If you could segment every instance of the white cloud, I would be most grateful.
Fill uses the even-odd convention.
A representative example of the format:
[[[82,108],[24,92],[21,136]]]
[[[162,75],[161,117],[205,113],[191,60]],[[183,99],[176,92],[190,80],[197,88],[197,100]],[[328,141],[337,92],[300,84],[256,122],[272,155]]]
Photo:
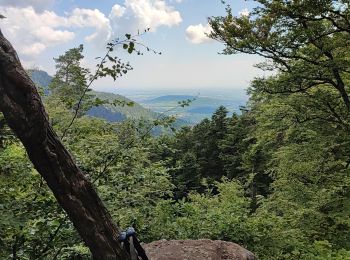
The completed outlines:
[[[155,32],[157,28],[161,26],[166,26],[170,27],[178,25],[182,22],[182,18],[180,12],[179,12],[162,0],[125,0],[123,6],[117,5],[113,7],[110,17],[112,19],[112,23],[116,27],[121,27],[120,24],[128,24],[132,23],[132,29],[138,29],[142,30],[148,28]]]
[[[37,11],[42,11],[50,7],[51,7],[55,0],[0,0],[0,6],[10,6],[19,8],[22,7],[27,7],[31,6],[32,7]]]
[[[88,41],[92,41],[96,40],[96,42],[104,45],[111,37],[112,30],[109,19],[101,12],[97,9],[91,10],[93,9],[83,9],[77,8],[73,10],[71,15],[68,19],[67,25],[69,26],[83,28],[95,28],[95,32],[85,38]]]
[[[197,24],[199,25],[190,25],[186,30],[186,36],[188,40],[192,43],[197,44],[214,41],[207,36],[211,31],[211,28],[209,24],[208,24],[204,26],[201,24]]]
[[[32,7],[17,8],[13,7],[8,7],[4,8],[0,7],[0,13],[4,14],[7,18],[2,20],[1,22],[4,26],[2,28],[4,33],[15,46],[19,53],[29,56],[36,56],[42,52],[50,46],[53,46],[67,42],[73,39],[75,35],[74,32],[58,29],[62,25],[66,24],[66,18],[61,17],[50,11],[46,11],[39,13]]]
[[[67,42],[73,39],[75,35],[73,32],[68,31],[64,30],[65,31],[59,30],[54,30],[53,28],[45,26],[41,26],[43,27],[40,27],[32,33],[39,39],[40,39],[49,46],[56,45],[62,43]]]
[[[22,53],[29,56],[33,55],[37,55],[39,54],[46,49],[46,45],[45,45],[41,43],[37,42],[30,45],[26,46],[25,46],[21,49]]]
[[[109,17],[110,17],[110,19],[118,18],[123,16],[125,12],[126,8],[121,6],[117,4],[113,6]]]
[[[93,41],[98,44],[105,46],[105,44],[110,38],[112,33],[112,29],[108,18],[98,10],[76,8],[65,16],[60,16],[51,11],[38,12],[32,7],[17,8],[13,7],[0,7],[0,13],[8,17],[0,22],[3,24],[3,31],[15,46],[19,53],[28,56],[36,56],[48,48],[54,46],[68,42],[75,38],[75,28],[91,28],[95,31],[84,39],[88,41]]]
[[[239,16],[244,17],[246,17],[250,15],[250,13],[248,9],[246,8],[244,9],[239,12]]]
[[[166,26],[170,27],[178,25],[182,21],[181,14],[171,6],[165,0],[125,0],[121,6],[117,4],[113,6],[108,17],[97,9],[92,9],[76,8],[72,11],[68,12],[63,15],[59,15],[52,11],[42,9],[51,5],[56,0],[0,0],[0,13],[7,17],[7,18],[0,21],[4,33],[14,45],[20,55],[24,55],[28,58],[38,55],[47,49],[57,45],[66,43],[74,39],[77,34],[86,34],[85,40],[93,43],[99,46],[103,46],[114,37],[113,33],[116,29],[127,30],[130,32],[150,28],[154,31],[161,26]]]

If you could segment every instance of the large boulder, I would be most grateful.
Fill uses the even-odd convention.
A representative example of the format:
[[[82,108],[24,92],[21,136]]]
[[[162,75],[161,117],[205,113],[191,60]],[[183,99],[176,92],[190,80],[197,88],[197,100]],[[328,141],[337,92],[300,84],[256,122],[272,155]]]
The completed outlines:
[[[204,240],[176,240],[172,241],[162,240],[143,245],[148,257],[152,260],[253,260],[257,259],[254,254],[242,247],[236,244],[231,242],[219,241],[215,241],[203,239]]]

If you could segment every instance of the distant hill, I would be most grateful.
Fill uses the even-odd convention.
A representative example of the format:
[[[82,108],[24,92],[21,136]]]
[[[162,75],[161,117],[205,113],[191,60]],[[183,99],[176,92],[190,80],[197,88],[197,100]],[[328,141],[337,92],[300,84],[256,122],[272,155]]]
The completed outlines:
[[[218,98],[206,96],[181,95],[166,95],[158,97],[149,99],[141,101],[140,104],[154,111],[158,112],[162,112],[169,111],[183,120],[192,124],[198,123],[205,118],[210,118],[219,106],[223,105],[228,109],[230,113],[234,112],[239,113],[239,107],[245,104],[246,100],[242,98],[237,98],[227,97],[227,99],[222,98]],[[189,100],[187,99],[193,100],[188,106],[184,107],[179,106],[178,101]]]
[[[117,121],[121,121],[127,118],[132,119],[145,119],[149,120],[154,119],[159,115],[157,113],[145,108],[138,103],[134,102],[133,106],[126,106],[128,105],[122,106],[118,105],[116,106],[107,104],[96,108],[92,108],[88,113],[88,115],[106,119],[106,120],[114,122]],[[133,101],[121,95],[111,93],[92,91],[90,93],[103,100],[107,100],[111,101],[116,100],[127,103],[133,102]],[[121,120],[116,120],[119,116]],[[108,111],[111,114],[107,115]]]
[[[53,77],[48,74],[47,72],[41,70],[37,70],[32,69],[28,70],[27,71],[31,78],[34,83],[42,87],[48,87]]]
[[[201,107],[196,107],[188,110],[187,112],[191,113],[204,114],[211,114],[215,112],[217,108],[218,107],[208,106],[199,106]]]
[[[161,106],[165,105],[167,106],[171,104],[172,106],[178,104],[179,101],[190,100],[194,100],[190,103],[192,107],[204,106],[211,107],[216,107],[216,108],[221,105],[227,104],[230,105],[232,104],[232,100],[229,100],[214,98],[203,96],[182,95],[166,95],[146,100],[142,101],[143,104],[153,104],[156,106]]]
[[[175,101],[177,102],[189,99],[191,99],[191,100],[195,98],[195,96],[187,95],[164,95],[166,96],[161,96],[150,100],[144,101],[147,103],[167,102]]]
[[[136,119],[140,119],[142,118],[147,119],[151,119],[155,118],[158,114],[150,110],[143,107],[139,104],[134,102],[134,106],[121,106],[105,105],[97,107],[92,108],[87,114],[90,116],[106,119],[108,121],[114,122],[118,122],[127,119],[125,118]],[[53,77],[46,72],[41,70],[30,69],[32,70],[28,70],[28,73],[35,84],[43,88],[46,94],[48,91],[48,87]],[[123,102],[124,101],[128,103],[133,101],[121,95],[110,93],[92,91],[90,93],[103,100],[107,100],[111,101],[116,100]]]
[[[192,125],[197,123],[207,117],[211,117],[212,113],[220,106],[223,105],[231,112],[239,112],[238,110],[239,106],[244,105],[246,100],[242,98],[237,98],[233,99],[226,96],[218,98],[210,95],[197,97],[193,95],[185,95],[179,94],[177,95],[164,95],[157,97],[153,97],[149,99],[136,102],[135,101],[133,106],[108,105],[104,105],[90,109],[86,115],[104,119],[111,122],[119,122],[128,119],[138,119],[152,120],[158,118],[163,111],[168,115],[176,115],[178,119],[175,124],[176,128],[186,125]],[[40,70],[29,70],[28,72],[34,83],[43,88],[45,94],[49,95],[48,86],[53,78],[47,72]],[[121,102],[128,103],[132,101],[124,96],[111,93],[92,91],[90,93],[103,100],[108,100],[110,101],[117,100]],[[188,107],[180,107],[178,103],[180,101],[189,100],[187,99],[193,100]]]
[[[97,107],[91,108],[87,113],[88,116],[90,116],[104,119],[111,122],[118,122],[122,121],[126,119],[133,119],[140,120],[138,119],[152,120],[157,118],[160,114],[144,107],[137,103],[121,95],[110,93],[94,91],[89,92],[102,100],[107,100],[112,101],[117,100],[121,102],[128,103],[133,102],[133,106],[126,106],[116,105],[116,106],[108,104]],[[44,89],[44,94],[49,95],[48,87],[53,77],[46,72],[41,70],[28,70],[28,73],[35,84]],[[180,119],[176,122],[176,126],[186,125],[189,123]]]
[[[87,113],[89,116],[94,117],[105,119],[106,121],[113,122],[119,122],[124,120],[128,118],[123,114],[120,112],[114,112],[110,110],[104,106],[97,106],[99,107],[94,107],[90,109]]]

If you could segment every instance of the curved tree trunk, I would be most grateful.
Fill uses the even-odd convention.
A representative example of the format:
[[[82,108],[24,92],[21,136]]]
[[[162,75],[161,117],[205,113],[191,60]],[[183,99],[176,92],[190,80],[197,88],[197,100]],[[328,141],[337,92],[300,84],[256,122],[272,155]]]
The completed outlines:
[[[126,260],[131,258],[124,251],[118,241],[119,229],[112,221],[111,217],[91,184],[85,177],[81,170],[77,167],[72,158],[48,122],[48,117],[34,84],[23,69],[16,53],[12,46],[4,37],[0,30],[0,110],[3,114],[8,124],[23,144],[34,166],[43,177],[54,194],[58,202],[66,212],[80,235],[91,251],[95,259],[121,259]]]

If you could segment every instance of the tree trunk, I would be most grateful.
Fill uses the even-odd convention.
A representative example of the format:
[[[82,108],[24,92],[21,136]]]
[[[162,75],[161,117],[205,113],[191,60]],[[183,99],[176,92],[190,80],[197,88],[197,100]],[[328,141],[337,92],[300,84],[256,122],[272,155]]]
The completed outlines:
[[[119,229],[113,222],[111,217],[93,187],[75,163],[48,122],[48,117],[34,83],[30,79],[23,68],[14,49],[0,31],[0,110],[3,114],[8,124],[23,144],[34,166],[45,180],[55,196],[58,202],[66,212],[80,235],[93,254],[93,258],[104,260],[121,259],[125,260],[130,259],[129,255],[124,251],[118,241]]]

